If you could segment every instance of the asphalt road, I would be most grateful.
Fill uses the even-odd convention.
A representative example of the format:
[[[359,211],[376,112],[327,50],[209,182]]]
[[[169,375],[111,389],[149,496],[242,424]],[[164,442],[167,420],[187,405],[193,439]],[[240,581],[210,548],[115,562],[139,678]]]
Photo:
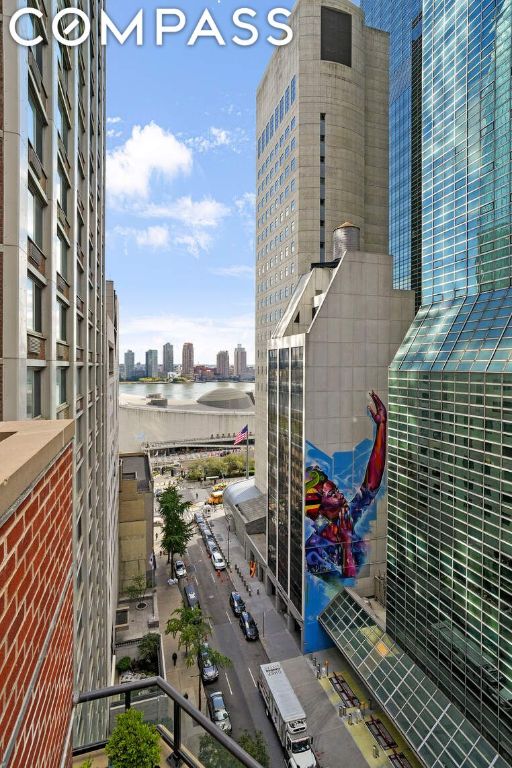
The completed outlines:
[[[221,572],[220,577],[215,573],[201,536],[197,534],[189,544],[188,581],[195,580],[198,588],[201,609],[212,625],[211,645],[231,659],[232,665],[219,671],[219,680],[204,687],[208,691],[222,690],[229,713],[233,729],[232,736],[236,739],[245,728],[251,733],[257,730],[262,731],[266,742],[272,768],[281,768],[284,764],[283,752],[272,724],[266,716],[262,700],[256,684],[260,664],[270,661],[260,641],[247,641],[239,627],[238,620],[233,614],[229,605],[229,595],[233,588],[227,571]]]

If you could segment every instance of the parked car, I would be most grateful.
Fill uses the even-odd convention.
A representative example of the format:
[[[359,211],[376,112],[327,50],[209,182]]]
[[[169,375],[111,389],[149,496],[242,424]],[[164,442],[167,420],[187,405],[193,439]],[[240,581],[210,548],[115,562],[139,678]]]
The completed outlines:
[[[187,572],[186,569],[184,562],[181,560],[176,560],[174,564],[174,571],[177,578],[182,578],[187,576]]]
[[[210,556],[212,556],[214,552],[219,552],[219,549],[217,543],[213,540],[209,540],[207,544],[207,549],[208,551]]]
[[[217,666],[212,661],[210,657],[210,649],[207,643],[202,645],[199,651],[197,660],[202,679],[205,684],[218,680],[219,672]]]
[[[251,614],[247,611],[243,611],[240,616],[239,622],[243,633],[247,640],[259,640],[259,634],[257,626]]]
[[[223,695],[221,691],[217,691],[208,695],[207,702],[209,712],[211,720],[222,730],[227,733],[231,733],[232,728],[229,714],[225,705]]]
[[[197,593],[195,586],[191,585],[187,585],[184,589],[184,598],[186,603],[189,608],[193,608],[195,606],[200,607],[199,601]]]
[[[226,563],[223,557],[220,552],[216,549],[211,552],[212,563],[216,571],[224,570],[226,567]]]
[[[240,617],[245,610],[246,606],[240,594],[236,591],[232,591],[230,595],[229,601],[232,611],[236,617]]]
[[[202,514],[198,512],[196,512],[194,516],[196,524],[199,525],[203,523],[204,523],[204,518]]]

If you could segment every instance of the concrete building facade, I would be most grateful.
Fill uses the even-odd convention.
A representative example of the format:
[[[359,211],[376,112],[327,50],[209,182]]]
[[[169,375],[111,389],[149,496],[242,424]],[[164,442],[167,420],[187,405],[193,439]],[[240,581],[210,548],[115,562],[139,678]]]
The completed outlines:
[[[2,99],[0,107],[2,126],[2,187],[9,191],[0,199],[1,245],[2,254],[0,319],[1,353],[1,409],[3,420],[75,418],[73,531],[75,688],[83,690],[108,684],[112,673],[111,628],[107,615],[108,544],[104,536],[107,518],[114,528],[117,510],[108,506],[107,375],[106,287],[104,253],[105,95],[105,51],[98,40],[98,24],[92,24],[90,44],[74,48],[58,45],[51,31],[49,6],[39,2],[42,18],[34,21],[35,31],[44,41],[31,49],[15,44],[9,33],[9,20],[20,4],[12,0],[2,1]],[[75,721],[78,738],[99,736],[103,731],[106,709],[103,701],[81,709]],[[89,14],[98,20],[101,3],[91,0]]]
[[[267,343],[296,288],[300,275],[309,271],[312,262],[321,262],[330,259],[330,233],[343,222],[350,221],[361,229],[361,251],[388,252],[388,190],[387,167],[388,137],[383,128],[387,123],[388,54],[387,35],[365,26],[363,12],[349,2],[335,0],[326,7],[316,0],[298,0],[288,21],[294,30],[293,42],[275,50],[257,91],[256,294],[256,485],[265,495],[267,488]]]
[[[174,371],[174,354],[173,345],[167,342],[163,347],[163,374],[166,375],[166,374]]]
[[[193,344],[189,342],[184,342],[182,350],[182,366],[181,375],[185,377],[189,377],[193,378],[194,374],[194,349]]]
[[[375,595],[377,579],[383,576],[386,566],[386,470],[387,369],[414,314],[414,293],[392,289],[392,258],[387,254],[359,251],[357,229],[348,235],[346,226],[334,232],[335,259],[314,266],[300,279],[297,289],[269,343],[268,404],[268,475],[267,574],[292,627],[300,631],[304,653],[315,652],[332,644],[318,622],[318,615],[342,588],[349,585],[366,597]]]
[[[216,375],[218,378],[225,379],[229,378],[230,371],[229,354],[228,350],[224,350],[217,353],[216,364]]]
[[[158,350],[148,350],[145,355],[146,365],[146,376],[149,378],[157,378],[159,374],[158,373]]]
[[[246,375],[247,371],[247,353],[245,348],[240,344],[238,344],[234,351],[234,363],[233,370],[234,376],[238,376],[242,377]]]
[[[71,733],[73,678],[73,425],[71,420],[4,422],[0,425],[0,611],[0,681],[0,761],[3,766],[51,765],[69,767],[71,763]]]
[[[119,593],[125,592],[134,576],[145,574],[149,571],[149,559],[153,549],[153,510],[154,504],[153,481],[148,459],[145,454],[120,454],[119,530]]]

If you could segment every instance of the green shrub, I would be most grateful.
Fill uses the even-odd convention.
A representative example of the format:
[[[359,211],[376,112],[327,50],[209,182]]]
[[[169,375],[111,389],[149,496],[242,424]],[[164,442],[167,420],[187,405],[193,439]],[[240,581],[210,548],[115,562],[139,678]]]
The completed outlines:
[[[132,660],[129,656],[125,656],[118,661],[116,665],[117,670],[120,674],[129,671],[132,667]]]
[[[111,763],[113,768],[153,768],[160,762],[159,736],[155,727],[144,722],[140,711],[132,708],[117,717],[116,725],[108,741],[105,751]]]

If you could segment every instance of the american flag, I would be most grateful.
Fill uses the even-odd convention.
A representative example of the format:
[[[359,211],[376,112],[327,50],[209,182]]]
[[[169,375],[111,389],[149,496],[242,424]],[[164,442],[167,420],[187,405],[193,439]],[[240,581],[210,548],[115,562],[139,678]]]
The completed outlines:
[[[248,436],[248,425],[246,425],[236,436],[234,440],[234,445],[236,445],[244,441]]]

